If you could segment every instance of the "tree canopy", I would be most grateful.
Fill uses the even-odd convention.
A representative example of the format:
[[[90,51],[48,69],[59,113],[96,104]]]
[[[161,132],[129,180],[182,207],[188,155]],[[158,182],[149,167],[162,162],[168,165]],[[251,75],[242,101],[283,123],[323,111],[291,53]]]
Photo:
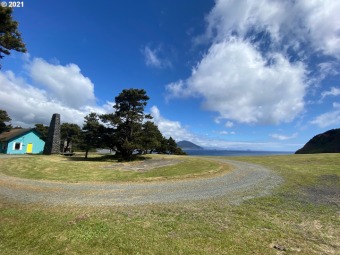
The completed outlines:
[[[167,139],[162,134],[155,123],[151,121],[152,117],[144,112],[145,107],[149,98],[146,94],[146,91],[142,89],[124,89],[115,99],[115,103],[112,113],[99,115],[93,112],[84,117],[84,124],[82,130],[77,124],[67,123],[61,124],[61,136],[63,147],[61,148],[62,152],[68,152],[72,142],[72,147],[76,144],[78,149],[85,150],[85,157],[87,158],[89,150],[97,148],[108,148],[115,151],[118,157],[125,161],[130,161],[138,154],[152,153],[154,152],[170,154],[185,154],[181,149],[177,147],[175,140],[171,137]],[[0,133],[10,129],[12,125],[5,125],[11,120],[6,111],[0,109]],[[35,124],[35,127],[41,134],[40,138],[45,141],[48,134],[48,127],[41,124]]]
[[[35,128],[40,134],[40,139],[42,139],[44,141],[48,140],[47,139],[48,134],[49,126],[43,126],[45,125],[38,123],[40,124],[35,124]]]
[[[0,59],[2,59],[5,55],[9,55],[10,54],[10,50],[14,50],[20,52],[26,52],[26,47],[22,40],[20,32],[18,30],[18,22],[12,19],[12,12],[13,12],[12,8],[6,7],[2,7],[0,4]],[[1,62],[0,64],[0,69],[1,67]]]
[[[128,161],[133,159],[134,155],[138,153],[141,154],[154,152],[172,154],[186,154],[178,147],[175,141],[171,136],[168,140],[161,133],[156,124],[147,120],[152,118],[152,116],[144,113],[145,106],[146,106],[149,99],[144,89],[125,89],[115,98],[114,113],[106,114],[100,116],[101,121],[106,124],[105,131],[100,135],[103,142],[105,142],[101,144],[107,146],[111,149],[115,150],[117,154],[121,156],[122,159]]]
[[[151,153],[154,151],[159,151],[160,148],[162,143],[163,136],[156,125],[152,122],[150,121],[146,121],[142,126],[142,130],[141,147],[140,149],[147,153],[148,151]]]
[[[6,121],[7,123],[11,121],[11,119],[5,110],[1,110],[0,108],[0,133],[7,131],[9,131],[12,127],[10,124],[6,124]]]
[[[102,143],[102,136],[104,133],[104,127],[99,121],[99,116],[95,113],[91,113],[86,116],[85,117],[85,122],[82,129],[81,142],[80,147],[84,149],[85,149],[85,158],[87,158],[89,150],[93,148],[96,148],[101,147]]]
[[[79,142],[79,139],[81,139],[80,134],[81,136],[81,129],[77,124],[69,123],[63,123],[60,128],[61,133],[62,145],[62,152],[70,152],[71,148],[70,148],[72,143],[73,144]]]
[[[102,115],[101,119],[111,127],[112,132],[111,139],[116,148],[117,153],[121,155],[124,160],[131,160],[133,156],[134,151],[143,147],[142,140],[142,124],[145,119],[152,119],[150,115],[144,113],[144,109],[149,99],[144,89],[125,89],[115,98],[114,113]]]

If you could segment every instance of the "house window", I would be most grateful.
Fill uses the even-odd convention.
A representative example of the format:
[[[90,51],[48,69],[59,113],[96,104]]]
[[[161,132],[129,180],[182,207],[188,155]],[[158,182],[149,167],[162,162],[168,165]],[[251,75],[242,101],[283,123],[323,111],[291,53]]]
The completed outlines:
[[[14,150],[21,150],[21,143],[17,142],[15,143],[14,144]]]

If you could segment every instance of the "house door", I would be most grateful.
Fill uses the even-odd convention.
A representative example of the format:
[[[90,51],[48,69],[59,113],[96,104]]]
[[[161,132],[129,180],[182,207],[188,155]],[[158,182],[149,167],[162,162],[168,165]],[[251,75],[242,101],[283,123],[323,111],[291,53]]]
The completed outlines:
[[[31,143],[27,144],[27,148],[26,153],[32,153],[33,149],[33,145],[34,144]]]

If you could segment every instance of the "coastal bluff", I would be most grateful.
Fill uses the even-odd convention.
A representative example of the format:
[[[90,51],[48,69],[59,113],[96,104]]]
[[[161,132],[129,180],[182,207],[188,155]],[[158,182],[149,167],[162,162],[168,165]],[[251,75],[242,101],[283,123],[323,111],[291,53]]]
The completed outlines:
[[[317,135],[315,136],[311,139],[300,149],[295,152],[295,154],[302,154],[323,153],[340,153],[340,128],[336,129],[333,129]]]

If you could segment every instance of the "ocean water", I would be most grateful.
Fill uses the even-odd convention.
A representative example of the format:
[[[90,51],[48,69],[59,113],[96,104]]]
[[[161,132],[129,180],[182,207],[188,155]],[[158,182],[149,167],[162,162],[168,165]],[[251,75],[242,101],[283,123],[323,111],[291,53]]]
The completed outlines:
[[[208,150],[202,149],[204,150],[184,150],[188,155],[197,156],[256,156],[275,155],[285,155],[294,154],[294,152],[290,152],[284,151],[286,152],[274,151],[250,151],[226,150]]]

